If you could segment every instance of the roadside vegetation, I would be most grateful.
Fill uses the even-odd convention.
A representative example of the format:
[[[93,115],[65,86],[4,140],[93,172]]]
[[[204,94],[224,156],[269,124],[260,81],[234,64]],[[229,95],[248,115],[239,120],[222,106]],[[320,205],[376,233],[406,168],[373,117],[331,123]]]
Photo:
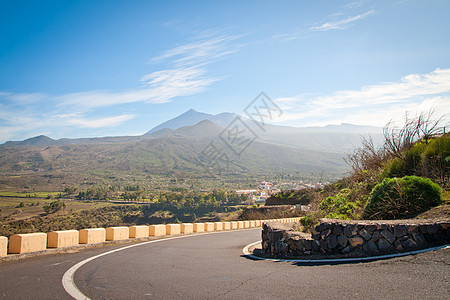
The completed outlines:
[[[2,201],[0,232],[0,236],[9,236],[17,233],[46,232],[54,230],[61,230],[91,228],[100,227],[187,222],[195,222],[229,220],[238,220],[241,210],[246,206],[241,203],[248,198],[231,191],[226,191],[218,188],[210,192],[168,191],[157,194],[145,192],[137,186],[128,186],[113,189],[117,197],[117,202],[108,201],[107,196],[114,196],[107,193],[112,189],[100,188],[94,188],[87,191],[78,191],[72,188],[67,190],[56,198],[46,197],[38,200],[25,198],[6,198],[9,202]],[[124,196],[122,195],[139,194],[139,198]],[[107,194],[96,194],[88,191],[103,191]],[[88,195],[90,199],[83,199]]]
[[[363,139],[363,145],[347,156],[346,161],[352,168],[350,176],[341,179],[319,190],[315,189],[295,191],[286,191],[268,199],[267,204],[308,204],[312,211],[301,219],[302,226],[307,229],[317,224],[319,218],[356,219],[398,219],[428,216],[433,218],[450,217],[449,211],[450,144],[450,136],[448,132],[448,124],[443,124],[443,117],[436,119],[431,111],[412,118],[406,117],[403,125],[399,127],[392,123],[387,124],[384,130],[384,143],[379,146],[375,145],[371,139]],[[432,213],[425,213],[432,208]]]

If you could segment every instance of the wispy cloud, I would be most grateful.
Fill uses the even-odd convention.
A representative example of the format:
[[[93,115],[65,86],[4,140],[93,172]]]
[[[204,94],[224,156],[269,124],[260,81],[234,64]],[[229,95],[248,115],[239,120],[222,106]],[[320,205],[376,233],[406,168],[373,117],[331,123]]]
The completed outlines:
[[[272,39],[281,42],[288,42],[299,39],[304,39],[312,37],[321,32],[325,32],[333,30],[342,30],[347,29],[354,25],[358,22],[370,16],[375,14],[375,10],[366,8],[366,11],[361,11],[366,3],[366,0],[352,2],[344,6],[341,10],[329,15],[325,17],[323,21],[307,25],[301,26],[292,31],[278,34],[272,36]]]
[[[204,38],[193,42],[178,46],[163,52],[162,54],[151,59],[151,62],[159,62],[171,59],[174,66],[201,66],[215,61],[225,56],[233,53],[237,51],[241,45],[232,43],[244,36],[242,35],[220,35],[220,36]]]
[[[223,35],[219,36],[204,38],[169,49],[149,60],[154,63],[164,64],[166,67],[142,76],[139,81],[142,84],[140,88],[120,92],[100,91],[93,91],[68,94],[56,97],[55,100],[61,105],[75,105],[87,108],[101,107],[140,102],[153,103],[164,103],[172,101],[176,97],[186,96],[200,93],[213,83],[222,78],[208,76],[207,64],[208,65],[228,55],[237,51],[238,46],[233,43],[242,36],[232,35],[228,36]]]
[[[213,77],[209,75],[208,70],[209,65],[233,53],[237,52],[242,45],[237,42],[243,35],[235,35],[213,34],[209,32],[198,37],[184,44],[173,47],[150,59],[150,66],[156,70],[148,74],[143,75],[139,80],[140,87],[119,91],[97,90],[65,94],[56,96],[42,93],[24,93],[0,92],[0,100],[9,105],[0,107],[0,133],[3,140],[19,135],[49,132],[56,122],[61,129],[66,126],[95,129],[118,126],[136,117],[134,114],[125,114],[100,118],[92,118],[86,117],[97,112],[99,108],[110,107],[133,103],[148,103],[153,104],[170,102],[177,97],[187,96],[201,93],[213,83],[222,79],[223,77]],[[50,109],[42,113],[43,104]],[[72,112],[70,114],[64,113],[68,111]],[[20,116],[16,112],[20,110]]]
[[[86,128],[93,128],[110,127],[114,127],[134,118],[136,116],[129,114],[123,114],[123,115],[108,117],[96,119],[89,119],[76,117],[72,117],[66,118],[63,115],[62,118],[67,125],[74,125]]]
[[[309,30],[314,31],[326,31],[340,29],[345,29],[355,24],[355,22],[363,19],[370,15],[374,14],[376,12],[373,10],[366,11],[367,12],[353,16],[347,17],[344,19],[326,22],[319,25],[310,27]]]
[[[346,90],[338,91],[330,95],[319,96],[303,95],[275,99],[281,105],[285,112],[280,122],[294,121],[298,124],[307,125],[314,125],[334,123],[336,124],[344,122],[362,124],[383,125],[391,119],[397,119],[403,115],[405,111],[414,112],[424,111],[436,107],[442,112],[450,112],[450,69],[437,69],[427,74],[411,74],[403,77],[395,82],[390,82],[367,86],[357,90]]]

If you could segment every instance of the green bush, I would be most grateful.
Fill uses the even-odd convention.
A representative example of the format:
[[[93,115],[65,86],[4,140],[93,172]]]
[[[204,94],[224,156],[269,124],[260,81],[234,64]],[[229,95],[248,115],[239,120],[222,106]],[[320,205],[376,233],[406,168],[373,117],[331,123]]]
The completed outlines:
[[[51,214],[56,212],[66,207],[65,203],[64,202],[60,200],[57,200],[43,206],[44,211],[48,214]]]
[[[450,175],[450,138],[447,136],[443,136],[433,140],[432,139],[425,150],[422,154],[422,163],[424,172],[428,177],[432,177],[437,178],[443,183],[448,182]]]
[[[442,203],[441,188],[429,179],[415,176],[406,176],[402,178],[387,178],[375,186],[371,193],[369,202],[364,211],[364,217],[370,219],[397,219],[413,217],[429,209]]]
[[[320,223],[319,218],[319,214],[317,213],[310,213],[305,216],[304,216],[299,219],[300,224],[302,225],[305,231],[307,231],[314,227]]]
[[[341,189],[337,195],[328,197],[321,202],[319,207],[325,214],[325,218],[342,219],[357,219],[361,218],[363,210],[366,204],[367,204],[368,196],[370,190],[367,190],[367,184],[363,183],[357,183],[348,188]]]
[[[417,143],[404,153],[404,157],[401,159],[397,157],[388,161],[381,172],[381,179],[388,178],[409,176],[416,175],[431,178],[439,181],[443,184],[447,181],[450,175],[450,139],[448,135],[445,135],[427,142],[421,141]]]

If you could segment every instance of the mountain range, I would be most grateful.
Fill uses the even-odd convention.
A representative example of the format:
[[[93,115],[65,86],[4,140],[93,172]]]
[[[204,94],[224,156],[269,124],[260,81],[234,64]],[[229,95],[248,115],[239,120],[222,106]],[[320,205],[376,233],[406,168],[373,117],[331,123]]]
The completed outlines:
[[[238,117],[256,134],[258,141],[271,144],[280,145],[301,149],[316,151],[330,151],[338,153],[344,153],[350,151],[360,144],[362,136],[366,136],[370,135],[376,144],[382,140],[382,128],[378,127],[347,124],[307,127],[297,127],[283,126],[268,124],[264,124],[264,132],[261,128],[255,121],[247,119],[235,113],[221,113],[216,115],[199,112],[191,108],[190,110],[153,128],[141,136],[125,136],[69,139],[65,138],[55,140],[43,135],[27,139],[23,141],[9,141],[0,146],[38,146],[42,147],[47,146],[64,145],[133,142],[149,138],[188,137],[206,137],[217,136],[230,124]],[[189,128],[200,123],[200,126],[193,128]],[[197,129],[201,126],[201,130]]]
[[[0,169],[1,173],[34,172],[47,174],[54,172],[104,172],[110,174],[116,172],[142,172],[148,174],[192,174],[203,175],[206,166],[198,161],[209,145],[213,145],[227,158],[226,174],[233,175],[256,173],[260,174],[269,173],[274,174],[283,172],[312,173],[326,172],[338,176],[349,170],[343,160],[344,155],[360,144],[362,135],[371,135],[375,142],[381,140],[381,128],[347,124],[300,128],[267,124],[261,129],[262,125],[233,113],[207,114],[192,109],[157,126],[140,136],[129,136],[69,139],[65,138],[56,140],[46,136],[38,136],[22,141],[9,141],[0,146]],[[229,132],[230,124],[235,124],[237,117],[253,135],[251,142],[238,154],[224,138]],[[218,163],[209,161],[208,169]]]

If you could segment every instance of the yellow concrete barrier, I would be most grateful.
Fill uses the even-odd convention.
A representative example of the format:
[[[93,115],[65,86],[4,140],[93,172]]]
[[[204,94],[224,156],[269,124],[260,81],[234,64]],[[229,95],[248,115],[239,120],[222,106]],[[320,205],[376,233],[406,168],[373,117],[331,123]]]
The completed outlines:
[[[260,220],[255,220],[255,227],[261,227],[262,225],[262,221]]]
[[[3,236],[0,236],[0,257],[6,256],[8,248],[7,249],[8,243],[8,238]]]
[[[203,232],[204,230],[204,223],[194,223],[193,226],[193,231],[196,232]]]
[[[239,230],[240,229],[244,228],[244,221],[237,221],[238,225]]]
[[[244,227],[242,228],[250,228],[250,221],[244,221]]]
[[[149,235],[149,226],[145,225],[141,225],[137,226],[130,226],[129,229],[129,234],[130,238],[137,238],[148,237]]]
[[[108,241],[112,241],[129,239],[129,228],[127,227],[110,227],[106,228],[106,240]]]
[[[181,232],[181,228],[180,224],[167,224],[166,227],[166,234],[169,235],[173,235],[180,234]]]
[[[152,236],[161,236],[166,235],[166,225],[160,224],[158,225],[150,225],[149,228],[149,235]]]
[[[91,228],[89,229],[83,229],[79,231],[79,243],[81,244],[85,244],[100,243],[105,241],[106,239],[106,230],[103,228]]]
[[[233,221],[229,223],[231,223],[231,229],[238,229],[238,222],[237,221]]]
[[[32,233],[28,234],[15,234],[9,238],[9,253],[15,254],[19,254],[46,250],[47,246],[47,234],[43,233]]]
[[[64,231],[53,231],[48,233],[47,236],[47,247],[50,248],[59,248],[66,247],[75,246],[79,244],[79,232],[76,230],[68,230]]]
[[[231,222],[223,222],[223,230],[230,230],[231,228]]]
[[[204,230],[207,231],[214,231],[214,223],[210,222],[206,222],[205,224],[204,222]]]
[[[184,234],[193,233],[193,224],[191,223],[182,223],[181,226],[181,233],[186,233]]]
[[[219,231],[223,230],[223,222],[214,222],[214,230]]]
[[[250,220],[252,221],[249,221],[249,227],[252,228],[257,226],[254,224],[256,224],[254,220]]]

